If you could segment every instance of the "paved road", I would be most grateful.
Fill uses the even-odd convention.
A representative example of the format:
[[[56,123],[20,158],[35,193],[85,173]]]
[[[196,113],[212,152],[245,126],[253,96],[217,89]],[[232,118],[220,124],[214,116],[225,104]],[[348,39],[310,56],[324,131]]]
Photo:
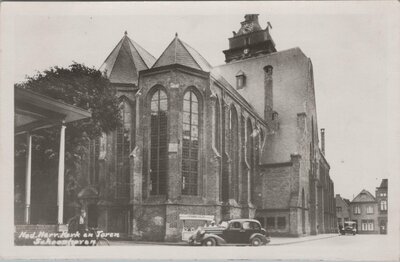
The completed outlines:
[[[26,247],[26,249],[31,248],[28,259],[43,258],[44,253],[48,258],[76,258],[83,259],[96,258],[109,259],[113,258],[126,259],[182,259],[191,260],[200,259],[204,260],[217,259],[254,259],[276,261],[289,260],[293,261],[308,260],[317,260],[332,261],[336,260],[355,261],[399,261],[399,245],[398,238],[394,236],[380,235],[359,235],[353,236],[349,235],[347,236],[336,236],[328,238],[320,239],[309,237],[302,239],[308,241],[285,243],[282,239],[280,245],[270,245],[258,247],[245,246],[195,247],[176,245],[140,245],[131,242],[127,242],[122,246],[96,247],[74,248],[76,247],[45,247],[41,248],[35,247]],[[19,257],[27,258],[24,253],[14,250]]]
[[[310,237],[301,242],[283,241],[278,245],[270,245],[259,247],[241,246],[197,247],[162,245],[135,245],[125,243],[130,246],[129,251],[134,252],[142,258],[166,258],[177,257],[185,259],[205,259],[209,258],[240,259],[288,259],[297,260],[301,259],[320,260],[341,260],[370,261],[398,261],[399,257],[398,241],[394,238],[386,235],[349,235],[345,236],[337,236],[321,239],[314,239]],[[122,254],[124,257],[129,258],[128,252]],[[141,253],[136,253],[136,250]]]

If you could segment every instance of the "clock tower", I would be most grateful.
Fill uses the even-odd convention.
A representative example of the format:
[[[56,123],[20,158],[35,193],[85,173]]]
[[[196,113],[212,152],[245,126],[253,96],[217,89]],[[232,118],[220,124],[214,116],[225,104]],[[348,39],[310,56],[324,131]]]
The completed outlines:
[[[245,17],[245,21],[241,22],[241,27],[238,32],[233,31],[233,37],[229,39],[229,49],[224,51],[225,57],[225,62],[229,63],[229,62],[237,60],[245,59],[263,54],[267,54],[271,53],[276,52],[275,45],[269,32],[269,28],[272,28],[269,22],[266,29],[262,29],[259,23],[258,18],[258,14],[246,14]]]

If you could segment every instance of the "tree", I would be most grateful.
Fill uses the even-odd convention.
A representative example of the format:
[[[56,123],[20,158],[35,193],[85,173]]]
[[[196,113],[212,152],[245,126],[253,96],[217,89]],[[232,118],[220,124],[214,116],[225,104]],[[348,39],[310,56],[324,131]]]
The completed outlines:
[[[66,132],[65,155],[66,181],[76,181],[75,186],[77,186],[83,177],[77,177],[82,158],[88,151],[87,147],[89,140],[98,138],[103,132],[108,133],[116,129],[121,123],[118,100],[114,89],[107,78],[98,70],[75,62],[66,68],[56,66],[42,72],[38,72],[35,76],[27,77],[26,82],[15,84],[15,88],[22,88],[34,91],[64,102],[90,111],[92,114],[92,118],[78,121],[67,124]],[[60,127],[54,127],[34,132],[33,141],[34,145],[32,149],[32,167],[33,175],[40,176],[50,173],[58,166],[59,143]],[[26,145],[25,136],[17,136],[15,140],[15,155],[16,165],[25,160]],[[67,191],[72,188],[66,188]]]

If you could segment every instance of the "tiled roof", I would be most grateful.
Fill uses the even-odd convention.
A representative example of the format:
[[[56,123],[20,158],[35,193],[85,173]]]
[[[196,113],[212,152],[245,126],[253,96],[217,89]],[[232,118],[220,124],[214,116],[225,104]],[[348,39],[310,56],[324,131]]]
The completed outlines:
[[[376,201],[374,196],[368,191],[364,189],[351,201],[354,202],[374,202]]]
[[[130,39],[126,32],[124,36],[120,41],[108,57],[100,68],[101,71],[106,72],[107,77],[109,78],[112,83],[123,83],[136,84],[138,79],[138,72],[142,70],[148,69],[155,63],[155,58],[148,52],[138,44]]]
[[[212,67],[197,51],[187,44],[178,38],[177,34],[176,36],[155,63],[153,67],[154,68],[160,67],[168,65],[177,64],[183,65],[188,67],[208,72],[210,71]]]

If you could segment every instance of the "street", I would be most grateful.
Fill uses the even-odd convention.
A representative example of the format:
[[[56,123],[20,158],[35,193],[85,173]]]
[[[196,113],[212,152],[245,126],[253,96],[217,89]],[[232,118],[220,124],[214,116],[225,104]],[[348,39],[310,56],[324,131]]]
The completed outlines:
[[[95,258],[110,259],[177,259],[196,260],[225,259],[258,259],[275,261],[290,260],[298,261],[303,260],[333,261],[337,260],[354,261],[398,261],[399,257],[398,239],[396,236],[384,235],[358,235],[354,236],[350,235],[342,236],[330,234],[326,235],[311,236],[300,238],[272,238],[271,243],[265,246],[256,247],[248,246],[223,246],[209,247],[197,246],[193,247],[175,243],[141,243],[129,241],[112,241],[111,246],[103,247],[42,247],[40,252],[36,252],[38,247],[23,247],[34,252],[24,253],[19,252],[17,248],[14,248],[14,255],[17,253],[20,258],[27,259],[43,258],[44,253],[48,258],[91,259]]]
[[[118,242],[113,242],[112,245],[117,245],[130,246],[129,252],[133,249],[140,251],[140,258],[169,258],[175,256],[178,258],[189,259],[223,258],[236,259],[307,259],[341,260],[345,259],[359,261],[389,261],[398,260],[398,242],[393,238],[387,235],[352,235],[340,236],[331,234],[329,235],[312,236],[301,238],[272,238],[270,245],[258,247],[244,246],[192,247],[176,244],[175,245],[165,244],[157,245],[146,243]]]

